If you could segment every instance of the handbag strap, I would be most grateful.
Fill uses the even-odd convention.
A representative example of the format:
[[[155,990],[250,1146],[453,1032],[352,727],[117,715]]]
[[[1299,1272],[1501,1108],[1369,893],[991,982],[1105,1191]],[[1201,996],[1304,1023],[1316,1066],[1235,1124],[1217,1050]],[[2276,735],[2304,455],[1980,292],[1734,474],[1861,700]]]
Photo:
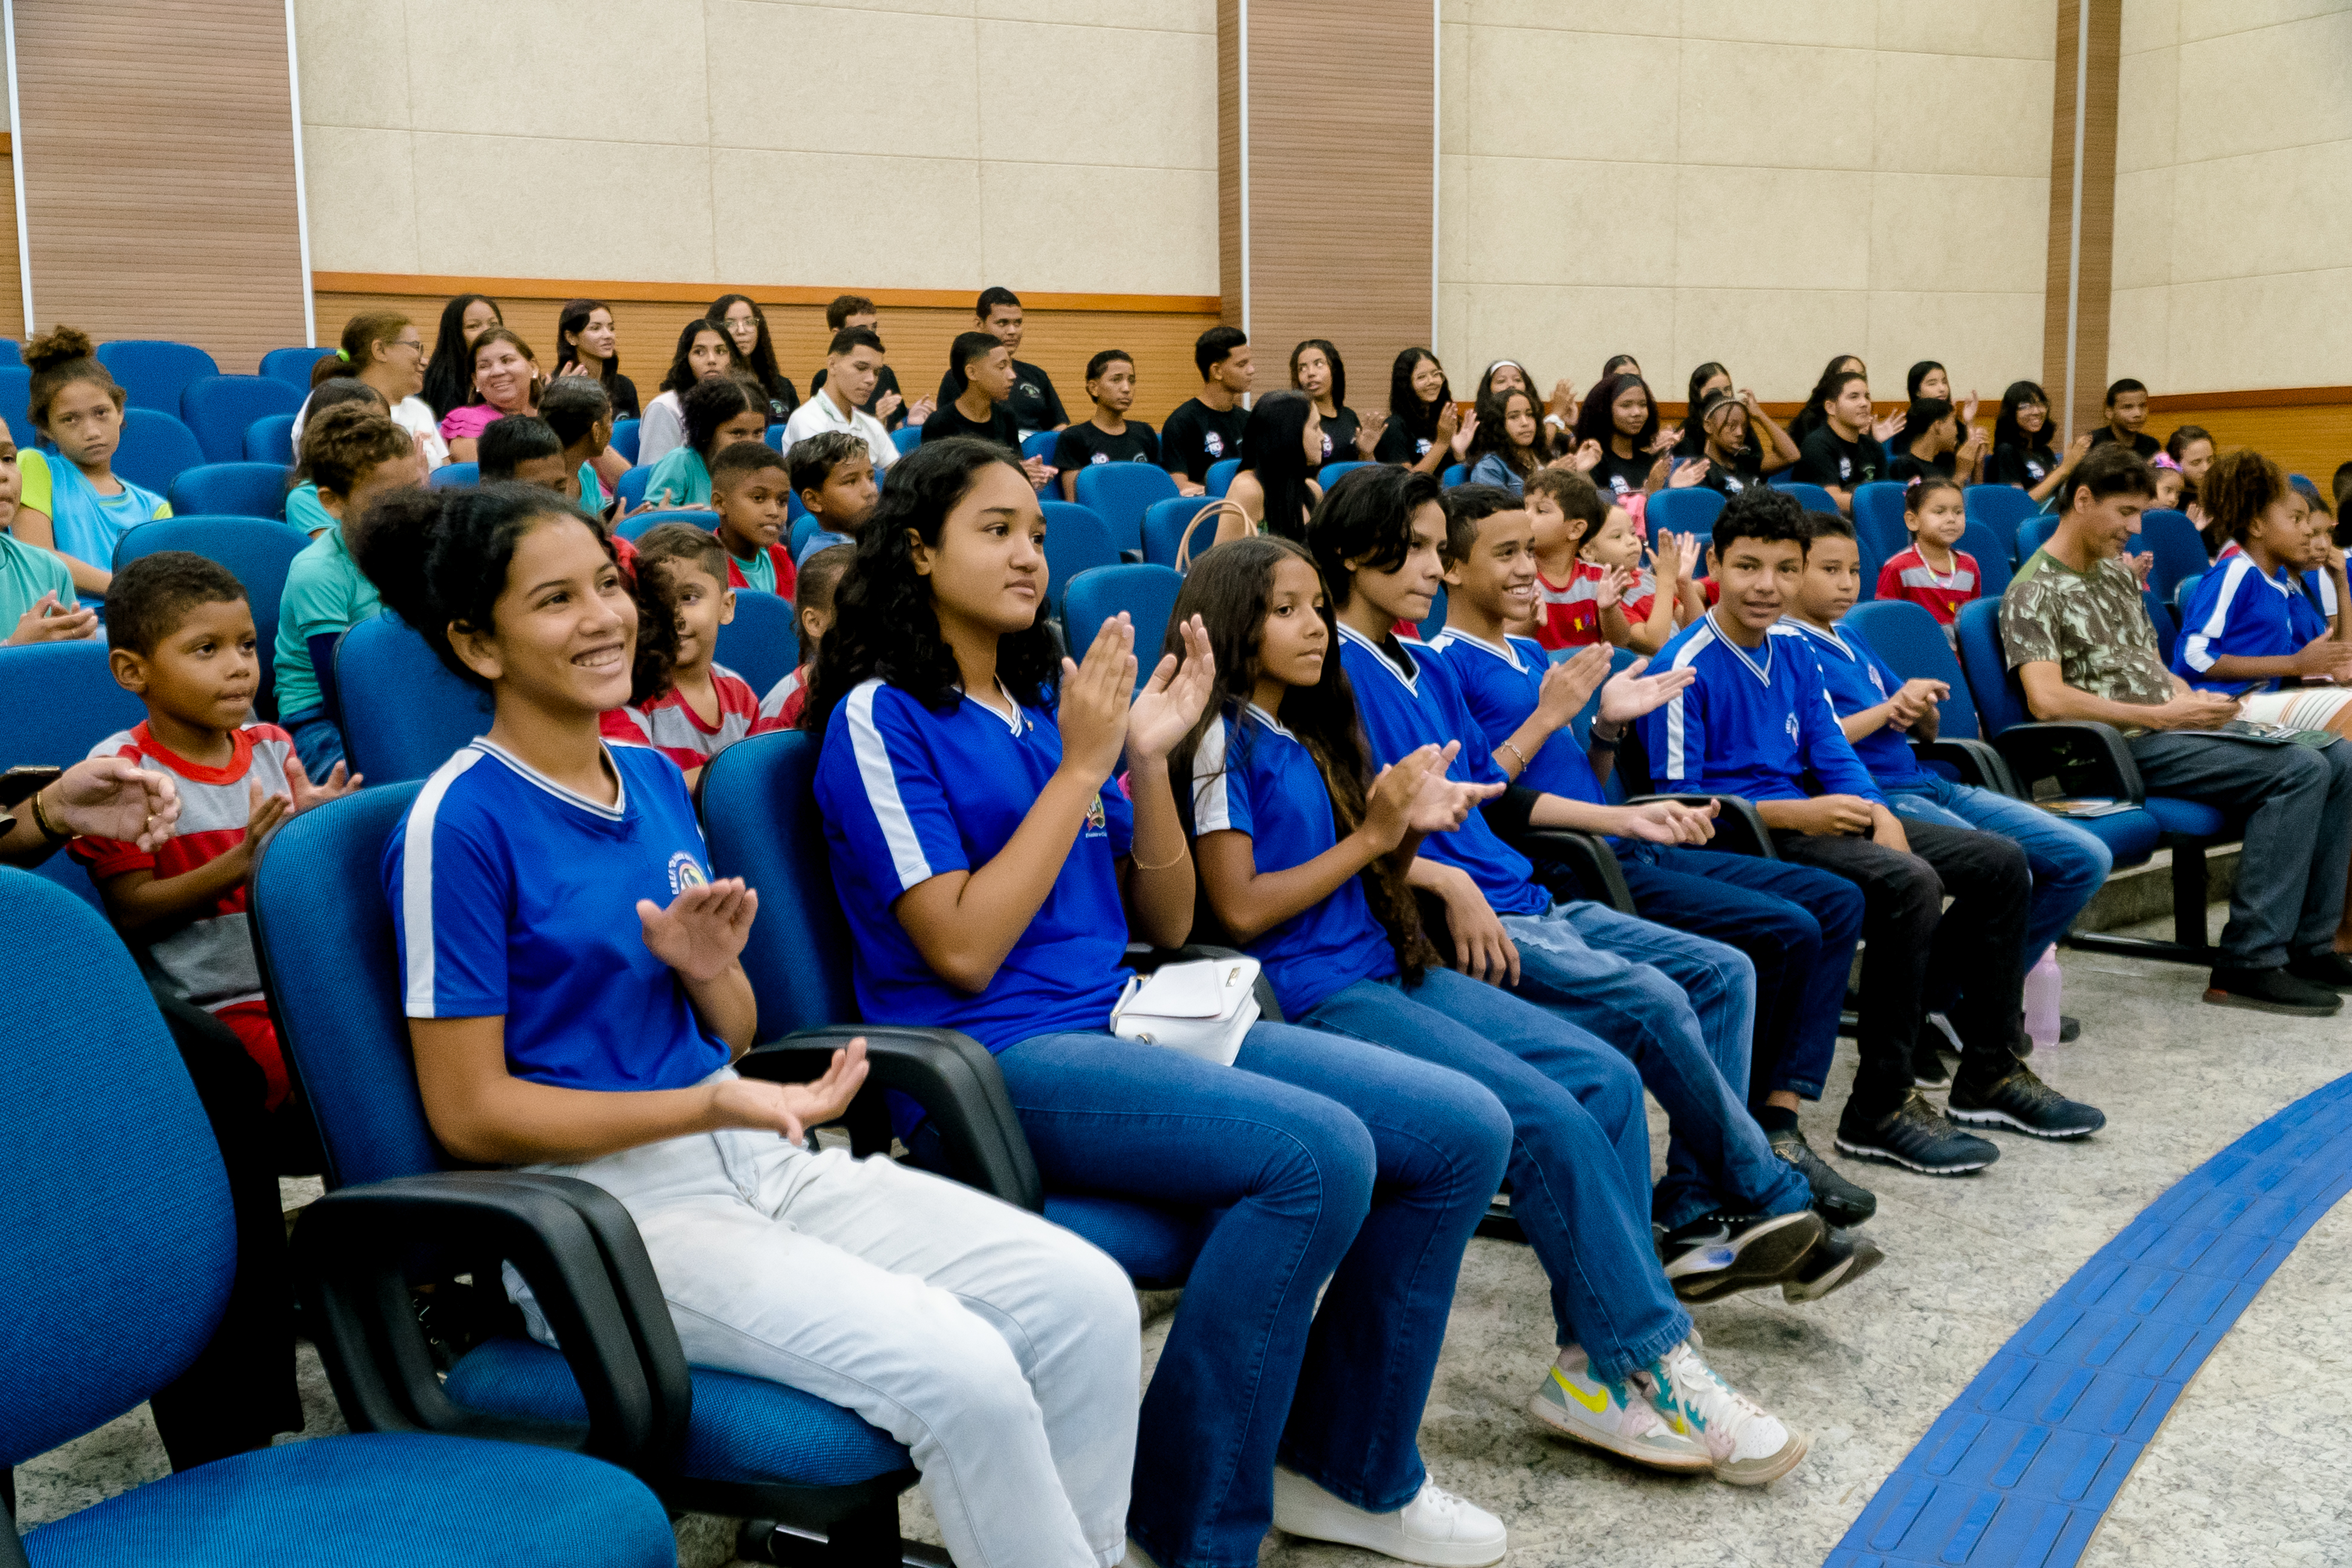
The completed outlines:
[[[1181,538],[1174,568],[1181,574],[1188,572],[1192,557],[1192,541],[1202,521],[1213,517],[1220,517],[1229,510],[1249,526],[1246,511],[1236,502],[1221,498],[1201,508],[1188,521]]]

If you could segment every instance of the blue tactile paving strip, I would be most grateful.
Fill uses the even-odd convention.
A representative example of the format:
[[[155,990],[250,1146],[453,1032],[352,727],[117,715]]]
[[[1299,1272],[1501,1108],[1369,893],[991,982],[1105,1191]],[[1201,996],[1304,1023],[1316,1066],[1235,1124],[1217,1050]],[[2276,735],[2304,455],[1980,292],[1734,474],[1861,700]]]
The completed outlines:
[[[2352,1077],[2344,1078],[2286,1107],[2179,1181],[2088,1260],[1984,1367],[1878,1490],[1826,1563],[1825,1568],[2062,1568],[2078,1562],[2096,1526],[2189,1380],[2309,1228],[2352,1186]]]

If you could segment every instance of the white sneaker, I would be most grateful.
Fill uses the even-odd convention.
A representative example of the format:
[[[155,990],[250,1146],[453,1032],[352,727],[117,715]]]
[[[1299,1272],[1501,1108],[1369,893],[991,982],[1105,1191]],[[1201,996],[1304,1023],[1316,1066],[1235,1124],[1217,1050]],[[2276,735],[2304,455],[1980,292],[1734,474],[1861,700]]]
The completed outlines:
[[[1624,1381],[1601,1383],[1591,1375],[1586,1352],[1578,1345],[1566,1346],[1528,1403],[1528,1411],[1537,1421],[1559,1435],[1664,1470],[1704,1471],[1713,1468],[1713,1458],[1697,1439],[1673,1430],[1643,1394],[1637,1393]]]
[[[1481,1568],[1502,1562],[1507,1551],[1507,1533],[1500,1520],[1425,1479],[1422,1491],[1402,1510],[1379,1515],[1347,1504],[1297,1473],[1277,1465],[1274,1477],[1274,1524],[1278,1530],[1305,1538],[1350,1545],[1430,1568]]]
[[[1694,1438],[1706,1448],[1716,1478],[1732,1485],[1766,1485],[1790,1471],[1803,1458],[1809,1441],[1717,1375],[1686,1339],[1632,1378],[1673,1430]]]

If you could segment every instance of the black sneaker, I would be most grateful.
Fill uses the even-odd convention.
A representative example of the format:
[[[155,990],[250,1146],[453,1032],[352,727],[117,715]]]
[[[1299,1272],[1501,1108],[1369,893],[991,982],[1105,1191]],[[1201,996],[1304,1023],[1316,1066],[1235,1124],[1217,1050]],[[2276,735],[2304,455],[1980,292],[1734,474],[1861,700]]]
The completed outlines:
[[[1806,1257],[1794,1274],[1781,1283],[1784,1300],[1792,1303],[1814,1301],[1861,1278],[1885,1259],[1883,1252],[1871,1238],[1859,1234],[1833,1230]]]
[[[1972,1126],[2001,1127],[2045,1139],[2061,1140],[2084,1136],[2105,1127],[2105,1114],[2087,1105],[2067,1100],[2045,1084],[2032,1069],[2021,1063],[1988,1087],[1973,1088],[1962,1078],[1955,1080],[1948,1103],[1948,1113],[1954,1121]]]
[[[1915,1087],[1942,1087],[1949,1081],[1948,1074],[1937,1046],[1928,1037],[1935,1031],[1924,1027],[1915,1041],[1912,1055],[1913,1079]]]
[[[1697,1303],[1786,1280],[1820,1241],[1826,1230],[1820,1216],[1805,1209],[1777,1215],[1708,1215],[1671,1231],[1658,1241],[1663,1269],[1679,1300]]]
[[[1851,1104],[1835,1137],[1837,1149],[1853,1156],[1878,1161],[1931,1175],[1958,1175],[1981,1169],[1998,1161],[2000,1150],[1989,1142],[1964,1132],[1915,1091],[1898,1109],[1867,1124],[1853,1118]]]
[[[2342,998],[2333,988],[2294,976],[2284,968],[2246,969],[2216,967],[2202,998],[2208,1004],[2259,1010],[2282,1015],[2319,1017],[2332,1016],[2342,1009]]]
[[[2291,958],[2286,967],[2286,973],[2295,979],[2338,992],[2352,990],[2352,960],[2343,954],[2329,951]]]
[[[1813,1208],[1831,1226],[1844,1227],[1864,1224],[1875,1214],[1876,1199],[1872,1192],[1846,1179],[1811,1148],[1800,1129],[1792,1127],[1768,1134],[1773,1152],[1797,1169],[1811,1189]]]

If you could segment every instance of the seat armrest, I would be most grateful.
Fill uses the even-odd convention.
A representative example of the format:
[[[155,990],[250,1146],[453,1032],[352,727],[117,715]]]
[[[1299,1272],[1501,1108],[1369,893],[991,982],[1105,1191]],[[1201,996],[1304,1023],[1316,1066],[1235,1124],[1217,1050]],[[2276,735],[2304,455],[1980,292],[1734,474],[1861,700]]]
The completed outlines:
[[[433,1173],[340,1189],[304,1209],[290,1242],[316,1340],[345,1418],[353,1431],[443,1434],[528,1442],[592,1454],[642,1474],[670,1470],[685,1441],[692,1398],[683,1351],[636,1228],[618,1199],[576,1178],[500,1171]],[[527,1282],[589,1408],[588,1427],[495,1415],[457,1406],[445,1394],[409,1296],[410,1269],[419,1258],[439,1254],[510,1263]],[[477,1263],[477,1289],[499,1291],[499,1275],[482,1279]]]
[[[1629,799],[1627,805],[1639,805],[1665,799],[1694,806],[1703,806],[1712,802],[1718,806],[1716,836],[1708,847],[1723,851],[1770,859],[1779,858],[1770,832],[1754,804],[1741,796],[1682,794],[1675,795],[1647,795]]]
[[[758,1047],[734,1064],[742,1076],[769,1081],[799,1082],[822,1075],[833,1051],[857,1037],[866,1040],[868,1080],[852,1110],[854,1142],[858,1134],[856,1120],[864,1111],[867,1138],[882,1111],[882,1090],[901,1092],[920,1105],[942,1136],[950,1176],[1032,1212],[1043,1212],[1043,1184],[994,1058],[977,1040],[954,1030],[871,1026],[830,1026],[800,1031]]]
[[[2144,803],[2144,790],[2135,760],[2120,731],[2097,721],[2040,721],[2014,725],[1994,737],[1994,746],[2008,763],[2024,798],[2032,799],[2040,781],[2055,779],[2060,794],[2068,796],[2107,796],[2137,805]]]
[[[1539,866],[1548,863],[1566,868],[1575,876],[1586,898],[1629,915],[1639,913],[1613,850],[1602,836],[1565,827],[1531,827],[1506,836],[1506,842]]]
[[[2014,774],[1995,746],[1978,739],[1940,739],[1930,742],[1911,742],[1914,757],[1922,763],[1941,763],[1951,766],[1958,774],[1960,783],[2015,797],[2022,797]]]

